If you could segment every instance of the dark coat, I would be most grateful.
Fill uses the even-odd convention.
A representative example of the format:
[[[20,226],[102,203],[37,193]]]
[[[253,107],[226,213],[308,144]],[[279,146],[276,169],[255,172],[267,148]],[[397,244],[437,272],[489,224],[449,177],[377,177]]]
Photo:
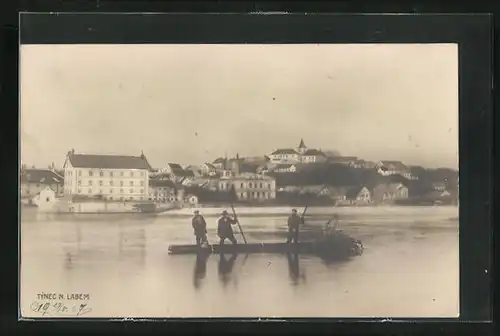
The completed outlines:
[[[206,234],[207,232],[206,228],[207,226],[206,222],[203,216],[199,215],[197,215],[193,217],[192,222],[192,226],[194,230],[195,235],[199,236],[202,235]]]
[[[290,230],[296,230],[299,228],[300,224],[303,224],[304,222],[303,218],[302,218],[297,215],[290,215],[288,219],[288,226]]]
[[[232,224],[236,224],[236,220],[232,218],[228,217],[222,217],[218,219],[218,226],[217,233],[219,237],[229,237],[233,235],[233,230],[231,226]]]

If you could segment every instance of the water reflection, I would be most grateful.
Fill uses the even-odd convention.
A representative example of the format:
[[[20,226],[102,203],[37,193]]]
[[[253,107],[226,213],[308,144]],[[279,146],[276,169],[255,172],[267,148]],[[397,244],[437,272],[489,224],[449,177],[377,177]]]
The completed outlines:
[[[122,224],[110,227],[103,228],[98,234],[95,234],[95,226],[77,222],[70,226],[65,227],[62,232],[61,242],[64,259],[63,266],[66,270],[70,270],[74,268],[79,264],[96,265],[102,262],[119,262],[125,264],[126,266],[133,265],[141,268],[145,266],[146,256],[146,231],[144,227],[138,227]]]
[[[118,255],[119,261],[134,264],[140,267],[144,267],[146,258],[146,233],[144,227],[138,228],[130,228],[126,226],[119,224],[119,253]]]
[[[224,287],[227,287],[231,280],[231,274],[233,270],[235,262],[237,258],[237,254],[233,254],[228,258],[222,253],[218,256],[220,257],[218,267],[218,271],[219,279]]]
[[[305,272],[301,272],[299,255],[296,253],[287,253],[288,269],[289,274],[289,278],[292,284],[292,285],[296,286],[300,284],[301,282],[305,284],[306,278]]]
[[[199,289],[201,287],[202,283],[206,276],[207,268],[207,263],[208,259],[211,255],[207,253],[200,253],[196,255],[196,259],[193,278],[193,284],[195,288],[195,289]]]

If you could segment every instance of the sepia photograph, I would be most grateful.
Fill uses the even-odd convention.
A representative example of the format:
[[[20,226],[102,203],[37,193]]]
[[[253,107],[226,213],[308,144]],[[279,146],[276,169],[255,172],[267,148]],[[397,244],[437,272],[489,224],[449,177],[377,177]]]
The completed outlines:
[[[20,44],[19,58],[20,150],[19,193],[20,215],[20,314],[22,318],[186,318],[221,317],[427,318],[459,316],[459,240],[458,45],[453,43],[305,44]]]

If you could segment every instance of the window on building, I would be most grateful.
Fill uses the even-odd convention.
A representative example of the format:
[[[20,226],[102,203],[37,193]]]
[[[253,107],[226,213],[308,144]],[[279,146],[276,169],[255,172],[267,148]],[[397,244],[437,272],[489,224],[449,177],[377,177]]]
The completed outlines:
[[[81,194],[82,193],[80,187],[77,192],[77,193]]]
[[[131,186],[133,186],[133,181],[130,181],[129,184]]]
[[[144,186],[144,181],[141,181],[140,184],[140,186]]]
[[[124,189],[120,189],[120,193],[123,194],[124,193]]]
[[[240,188],[244,188],[244,184],[242,182],[240,185]]]
[[[120,186],[123,186],[124,184],[124,182],[122,181],[120,181]]]
[[[134,172],[130,172],[130,176],[133,177],[134,176]]]
[[[249,183],[249,188],[252,188],[252,183]]]
[[[90,187],[88,190],[89,195],[90,194],[92,194],[92,190]]]
[[[109,189],[109,193],[112,194],[113,193],[113,189]]]
[[[114,182],[112,180],[109,182],[110,186],[113,186]]]
[[[78,172],[78,176],[81,176],[82,175],[82,171],[80,169]]]
[[[263,186],[263,184],[261,182],[259,186],[261,189]]]
[[[144,176],[144,172],[142,172],[141,171],[140,176]]]
[[[100,187],[101,186],[103,185],[103,181],[101,179],[99,182]]]
[[[99,191],[99,194],[103,194],[103,192],[101,188]]]
[[[144,193],[144,189],[140,189],[140,193]]]
[[[93,176],[93,172],[91,171],[89,171],[89,176]]]
[[[124,176],[124,172],[120,172],[120,176]]]
[[[134,189],[132,187],[129,191],[130,193],[134,193]]]
[[[110,177],[113,177],[113,172],[111,172],[109,173]]]
[[[91,187],[93,182],[92,180],[89,180],[88,183]]]
[[[104,172],[102,171],[100,171],[100,176],[103,177],[104,176]]]

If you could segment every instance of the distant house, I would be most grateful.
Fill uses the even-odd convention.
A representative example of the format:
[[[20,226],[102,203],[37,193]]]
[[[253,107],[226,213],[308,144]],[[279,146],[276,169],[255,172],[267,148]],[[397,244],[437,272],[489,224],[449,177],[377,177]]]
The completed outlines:
[[[215,165],[211,163],[207,162],[200,166],[200,168],[201,174],[205,176],[215,176],[217,173],[217,169]]]
[[[329,193],[330,196],[332,200],[341,202],[347,200],[347,192],[348,192],[350,188],[344,187],[328,187]]]
[[[351,165],[360,159],[354,156],[333,156],[335,157],[330,157],[328,160],[328,162],[334,164],[338,164],[347,165],[347,166]]]
[[[34,204],[39,207],[40,210],[48,209],[52,208],[56,202],[57,198],[56,199],[56,194],[53,189],[47,186],[37,194],[33,199],[33,204]]]
[[[188,165],[184,167],[185,172],[186,171],[192,171],[195,177],[203,175],[202,174],[201,167],[199,167],[195,165]]]
[[[159,174],[157,176],[165,178],[169,178],[177,184],[185,184],[189,181],[195,179],[195,173],[192,171],[183,169],[179,164],[173,163],[168,163],[165,167],[159,170]]]
[[[280,173],[292,173],[297,172],[297,166],[294,164],[278,164],[273,168],[273,172]]]
[[[363,186],[357,186],[349,189],[346,194],[346,200],[350,202],[352,204],[367,204],[371,203],[371,194],[369,190],[365,187]]]
[[[362,159],[357,159],[359,160],[352,161],[348,163],[349,167],[354,168],[373,169],[377,168],[377,164],[375,162],[367,161],[366,161]]]
[[[378,162],[377,166],[379,174],[386,176],[394,175],[398,174],[406,178],[411,180],[416,179],[411,172],[410,168],[400,161],[393,161],[386,160]]]
[[[176,192],[176,188],[174,183],[170,180],[166,179],[149,179],[149,200],[165,201],[169,200],[169,196],[175,196]]]
[[[304,154],[301,154],[301,163],[316,163],[325,162],[327,161],[327,157],[322,151],[315,149],[307,149],[307,150],[302,153]]]
[[[212,165],[217,169],[224,169],[227,159],[220,157],[216,159],[212,162]]]
[[[162,173],[175,175],[177,173],[184,171],[183,167],[179,164],[175,163],[167,163],[165,167],[159,170]]]
[[[196,178],[192,181],[189,184],[190,187],[194,187],[201,188],[213,191],[217,191],[219,186],[219,183],[220,179],[215,178],[203,177],[201,178]]]
[[[227,178],[221,178],[219,182],[219,190],[223,192],[228,192],[232,190],[236,193],[236,197],[240,200],[253,200],[262,201],[276,198],[276,182],[274,178],[268,176],[249,173],[244,173]]]
[[[47,169],[22,169],[20,176],[20,198],[32,198],[43,190],[47,187],[53,190],[56,196],[59,197],[64,194],[64,177],[54,171]]]
[[[408,199],[408,188],[401,183],[391,183],[389,184],[380,184],[376,186],[373,190],[372,195],[372,201],[384,203],[393,201],[397,200]]]
[[[278,149],[272,152],[269,156],[271,162],[274,163],[296,163],[300,161],[300,154],[295,149],[291,148],[284,148],[282,149]]]
[[[306,195],[306,194],[318,197],[323,196],[330,196],[330,191],[327,186],[321,185],[306,185],[304,186],[288,186],[280,187],[278,190],[279,192],[292,193],[300,195]]]

